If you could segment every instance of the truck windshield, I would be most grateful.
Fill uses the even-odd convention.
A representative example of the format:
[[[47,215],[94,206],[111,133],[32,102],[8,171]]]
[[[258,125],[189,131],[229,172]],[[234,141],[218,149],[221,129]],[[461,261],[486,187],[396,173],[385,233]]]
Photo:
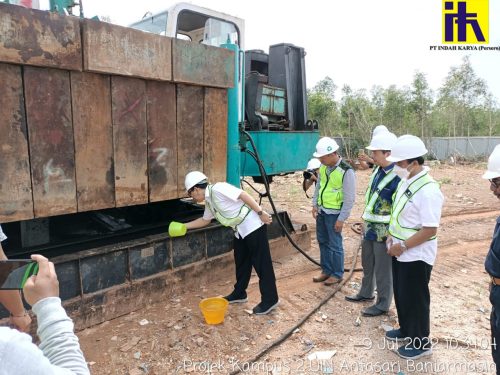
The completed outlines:
[[[208,18],[206,21],[204,31],[203,44],[214,46],[219,46],[229,40],[230,43],[238,43],[238,33],[236,28],[234,24],[224,21],[217,19],[212,18]]]
[[[157,15],[145,18],[142,20],[134,23],[130,25],[130,27],[141,30],[161,35],[166,35],[167,16],[167,12],[164,12]]]

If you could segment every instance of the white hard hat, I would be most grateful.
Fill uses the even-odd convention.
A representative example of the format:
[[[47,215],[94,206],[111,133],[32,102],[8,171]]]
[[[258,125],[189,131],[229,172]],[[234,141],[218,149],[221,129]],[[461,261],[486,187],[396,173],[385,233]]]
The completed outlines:
[[[321,163],[317,158],[313,158],[311,159],[310,159],[307,165],[307,170],[312,170],[319,169],[321,165]]]
[[[387,150],[391,151],[393,147],[397,141],[397,139],[396,135],[390,132],[382,132],[372,138],[370,145],[366,147],[366,149],[371,150]]]
[[[185,178],[185,185],[186,191],[188,191],[193,187],[198,184],[206,182],[208,182],[208,179],[206,175],[201,172],[197,171],[192,171],[187,174]]]
[[[332,153],[338,150],[339,146],[335,140],[329,137],[323,137],[317,142],[316,147],[316,152],[312,155],[317,158],[318,158]]]
[[[387,127],[384,125],[379,125],[374,128],[372,136],[374,137],[384,132],[388,132],[389,131]]]
[[[493,179],[499,177],[500,177],[500,144],[498,144],[494,149],[489,157],[487,167],[487,171],[481,176],[485,179]]]
[[[421,139],[415,136],[411,135],[404,135],[399,137],[393,147],[392,146],[391,155],[387,159],[388,161],[393,162],[397,162],[410,159],[419,157],[425,155],[428,151],[425,146]]]

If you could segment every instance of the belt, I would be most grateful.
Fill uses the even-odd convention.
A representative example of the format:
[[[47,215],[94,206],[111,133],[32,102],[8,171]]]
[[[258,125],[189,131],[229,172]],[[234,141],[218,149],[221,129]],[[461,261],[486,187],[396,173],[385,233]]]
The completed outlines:
[[[499,286],[500,284],[500,278],[497,278],[490,275],[491,281],[492,284],[496,286]]]

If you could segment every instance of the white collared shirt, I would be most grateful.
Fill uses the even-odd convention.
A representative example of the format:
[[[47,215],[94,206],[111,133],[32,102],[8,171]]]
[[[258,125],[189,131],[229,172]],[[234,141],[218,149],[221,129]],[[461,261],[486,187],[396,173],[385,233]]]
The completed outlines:
[[[222,182],[212,185],[212,193],[215,203],[210,199],[210,193],[208,187],[205,190],[205,200],[212,205],[215,205],[221,214],[226,217],[236,217],[244,203],[239,197],[243,191],[243,190],[225,182]],[[236,227],[235,236],[238,238],[244,238],[249,234],[264,225],[260,218],[255,211],[251,210],[242,223]],[[203,216],[204,220],[209,221],[215,218],[208,205],[205,205],[205,210]]]
[[[1,226],[0,227],[0,242],[5,241],[3,240],[7,239],[7,237],[3,232]]]
[[[399,222],[401,226],[409,228],[434,227],[439,227],[441,212],[444,201],[444,197],[438,185],[434,184],[427,184],[414,194],[409,200],[399,215]],[[425,242],[417,246],[410,248],[397,257],[397,260],[401,262],[423,261],[432,266],[434,264],[437,254],[437,239],[433,239]],[[407,180],[403,180],[396,193],[396,197],[394,202],[397,202],[401,196],[407,189],[411,183],[429,171],[429,167],[424,167],[424,170]],[[392,238],[393,244],[401,243],[402,241],[396,238]]]

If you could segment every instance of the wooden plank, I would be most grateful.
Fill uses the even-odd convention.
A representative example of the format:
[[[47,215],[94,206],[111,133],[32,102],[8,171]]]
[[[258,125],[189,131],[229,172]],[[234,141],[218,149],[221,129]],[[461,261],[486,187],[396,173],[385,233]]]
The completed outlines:
[[[79,19],[75,17],[67,17],[51,12],[28,9],[20,6],[0,3],[0,61],[13,63],[72,70],[82,70],[82,52]]]
[[[111,93],[109,76],[90,73],[72,72],[71,77],[71,82],[75,147],[76,177],[78,212],[115,207],[114,188],[113,149],[113,132],[111,114]]]
[[[147,81],[147,112],[148,134],[148,162],[149,190],[149,200],[152,202],[177,198],[177,145],[176,122],[176,89],[174,84],[165,82]]]
[[[35,217],[44,217],[76,212],[76,195],[74,159],[74,146],[71,109],[70,86],[69,72],[60,70],[42,68],[24,67],[24,76],[26,108],[28,127]]]
[[[187,173],[194,170],[203,171],[203,103],[204,91],[203,87],[192,86],[188,85],[177,85],[177,136],[178,158],[178,195],[181,197],[186,195],[184,184],[184,178]]]
[[[115,198],[117,207],[148,203],[147,153],[146,101],[146,84],[144,80],[115,76],[111,78],[112,84],[112,108],[115,180]]]
[[[204,166],[204,170],[208,177],[213,181],[226,181],[227,151],[227,90],[214,88],[205,88],[204,107],[204,153],[203,158]]]
[[[190,83],[197,85],[209,86],[227,88],[233,87],[234,71],[234,52],[227,49],[209,46],[182,40],[176,39],[172,43],[173,63],[173,78],[174,82]]]
[[[83,46],[84,54],[84,69],[90,71],[117,74],[156,80],[171,80],[172,75],[171,70],[171,38],[111,24],[87,19],[82,21]]]
[[[27,134],[21,68],[13,65],[0,64],[0,153],[0,199],[0,223],[29,219],[33,218],[33,208]]]

